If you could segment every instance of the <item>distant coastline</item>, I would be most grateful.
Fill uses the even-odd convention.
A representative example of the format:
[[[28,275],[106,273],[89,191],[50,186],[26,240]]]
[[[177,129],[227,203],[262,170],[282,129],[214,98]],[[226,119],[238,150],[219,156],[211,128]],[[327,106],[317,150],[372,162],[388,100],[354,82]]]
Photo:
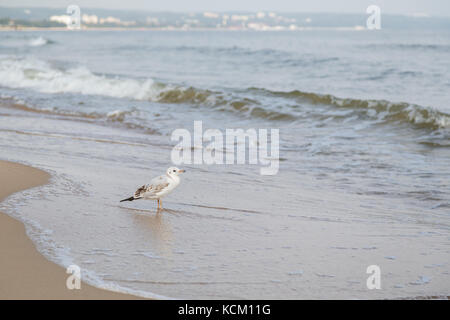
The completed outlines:
[[[44,31],[48,30],[57,31],[72,30],[68,26],[73,25],[78,27],[73,30],[115,31],[120,30],[165,31],[291,31],[318,30],[366,30],[366,21],[368,17],[364,9],[359,13],[319,13],[297,12],[272,12],[268,11],[248,12],[176,12],[125,11],[105,9],[98,9],[79,7],[76,15],[67,15],[67,8],[16,8],[0,7],[0,31]],[[425,28],[440,28],[447,29],[450,25],[450,18],[443,16],[433,16],[423,13],[406,15],[383,14],[382,28],[396,29]]]
[[[306,31],[325,30],[348,31],[360,31],[369,30],[362,26],[346,27],[310,27],[298,28],[294,30],[290,29],[272,30],[258,30],[243,28],[240,29],[236,28],[188,28],[190,29],[182,28],[155,28],[147,27],[149,28],[141,27],[95,27],[83,28],[76,30],[71,30],[66,27],[6,27],[0,26],[0,32],[4,31],[66,31],[70,32],[89,31],[187,31],[185,32],[197,31],[201,32],[206,31],[210,31],[214,32],[219,31],[228,31],[233,32],[237,31],[260,32],[287,32]]]

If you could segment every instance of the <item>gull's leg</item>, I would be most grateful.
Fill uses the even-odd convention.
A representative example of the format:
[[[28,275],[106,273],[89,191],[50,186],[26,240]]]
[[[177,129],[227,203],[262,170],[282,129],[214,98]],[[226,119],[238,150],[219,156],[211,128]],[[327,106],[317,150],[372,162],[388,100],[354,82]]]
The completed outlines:
[[[160,200],[161,210],[162,208],[162,200]]]
[[[157,199],[157,209],[161,208],[160,207],[160,201],[161,200]]]

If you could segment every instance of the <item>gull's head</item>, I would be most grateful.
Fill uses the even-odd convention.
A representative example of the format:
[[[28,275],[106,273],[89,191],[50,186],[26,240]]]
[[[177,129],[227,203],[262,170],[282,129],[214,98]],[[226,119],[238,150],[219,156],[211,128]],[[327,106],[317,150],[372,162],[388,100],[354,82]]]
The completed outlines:
[[[170,167],[169,169],[168,167],[166,174],[170,176],[177,176],[186,171],[184,170],[182,170],[176,167]]]

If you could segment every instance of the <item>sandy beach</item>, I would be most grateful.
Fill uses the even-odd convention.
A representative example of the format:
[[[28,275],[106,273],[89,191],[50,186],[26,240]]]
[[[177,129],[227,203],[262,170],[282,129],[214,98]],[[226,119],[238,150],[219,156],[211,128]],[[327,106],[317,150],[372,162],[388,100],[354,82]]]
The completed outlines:
[[[66,285],[66,280],[68,276],[63,268],[49,261],[39,253],[27,235],[23,224],[3,213],[0,213],[0,254],[1,258],[0,263],[0,299],[110,299],[138,299],[138,297],[106,291],[83,283],[80,290],[67,290]],[[30,167],[12,162],[0,161],[0,201],[13,193],[47,183],[50,177],[46,172]]]

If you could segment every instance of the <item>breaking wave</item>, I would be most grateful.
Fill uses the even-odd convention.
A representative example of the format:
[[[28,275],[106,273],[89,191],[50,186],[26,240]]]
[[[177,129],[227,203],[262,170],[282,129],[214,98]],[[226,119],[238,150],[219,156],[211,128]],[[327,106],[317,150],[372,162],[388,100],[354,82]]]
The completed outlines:
[[[119,98],[131,98],[141,100],[154,98],[157,95],[155,82],[150,79],[142,81],[131,79],[109,78],[105,76],[93,74],[91,71],[84,67],[77,67],[64,70],[56,68],[44,61],[31,58],[13,58],[7,57],[0,60],[0,85],[15,88],[29,88],[46,93],[79,93],[85,95],[101,95]]]
[[[101,75],[95,74],[85,67],[80,67],[65,69],[59,69],[44,61],[31,58],[16,58],[7,57],[0,60],[0,86],[12,88],[29,88],[44,93],[76,93],[84,95],[96,95],[137,100],[176,104],[198,104],[213,107],[227,107],[231,110],[246,111],[252,114],[252,108],[259,103],[251,99],[230,96],[224,93],[166,84],[157,82],[152,79],[136,79]],[[276,112],[272,114],[268,111],[269,118],[279,116]]]
[[[157,82],[152,79],[136,79],[101,75],[95,74],[84,67],[64,69],[57,68],[45,61],[29,58],[3,57],[0,61],[0,85],[12,88],[30,88],[39,92],[48,93],[78,93],[84,95],[95,95],[163,103],[197,105],[209,107],[217,111],[223,111],[234,112],[249,118],[261,118],[270,120],[289,121],[294,121],[305,116],[304,109],[320,105],[336,108],[344,108],[354,110],[345,116],[351,117],[358,116],[362,113],[374,119],[383,121],[409,123],[419,127],[425,127],[434,129],[443,128],[450,128],[450,115],[429,107],[425,107],[408,103],[395,103],[384,100],[368,100],[339,98],[328,94],[320,94],[296,90],[288,92],[274,91],[257,88],[251,88],[237,92],[221,92],[167,84]],[[125,114],[109,114],[107,118],[116,121],[122,121]],[[105,117],[105,115],[89,114],[88,117]],[[273,105],[281,101],[284,106],[280,108]],[[313,108],[311,112],[320,113]]]
[[[43,46],[47,44],[53,43],[52,41],[48,39],[41,36],[38,37],[33,39],[29,41],[28,45],[34,47],[38,47]]]
[[[304,92],[297,90],[288,92],[272,91],[264,89],[254,88],[250,88],[249,90],[269,95],[286,98],[293,99],[301,103],[303,102],[315,105],[325,105],[340,108],[346,108],[355,110],[355,112],[360,111],[370,111],[367,113],[380,120],[406,122],[423,127],[438,128],[450,128],[450,115],[430,107],[424,107],[414,104],[402,102],[395,103],[385,100],[368,100],[345,98],[341,98],[327,94],[319,94],[308,92]]]

